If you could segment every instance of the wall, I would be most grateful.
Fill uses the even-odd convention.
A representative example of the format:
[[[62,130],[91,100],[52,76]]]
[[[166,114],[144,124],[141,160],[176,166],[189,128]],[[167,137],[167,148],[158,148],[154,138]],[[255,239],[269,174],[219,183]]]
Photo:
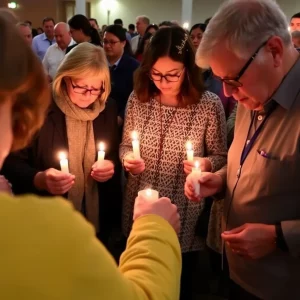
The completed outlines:
[[[110,15],[110,22],[111,24],[115,18],[122,18],[126,28],[129,23],[135,23],[135,19],[137,15],[145,14],[149,16],[152,23],[158,23],[164,20],[177,20],[181,22],[181,0],[115,0],[116,4]],[[193,11],[191,24],[202,22],[207,18],[213,15],[224,0],[193,0]],[[97,19],[100,25],[107,24],[107,12],[103,4],[103,0],[91,0],[91,15]],[[300,11],[300,0],[277,0],[277,1],[289,19],[293,14]]]
[[[115,18],[122,18],[126,27],[130,23],[135,23],[135,19],[137,15],[145,14],[149,16],[152,23],[158,23],[164,20],[176,20],[181,21],[181,0],[115,0],[116,4],[110,15],[110,23],[112,23]],[[21,21],[28,19],[33,22],[34,27],[39,27],[43,18],[47,16],[51,16],[60,21],[64,21],[64,16],[62,0],[14,0],[19,6],[15,11]],[[193,0],[193,7],[192,24],[202,22],[207,18],[213,15],[219,6],[224,0]],[[103,4],[103,0],[91,0],[91,16],[97,18],[100,24],[107,24],[107,12]],[[300,0],[276,0],[289,18],[295,13],[300,11]],[[0,0],[0,7],[7,7],[7,3],[11,0]]]
[[[114,23],[113,22],[117,17],[122,19],[126,27],[131,23],[135,23],[136,16],[141,15],[147,15],[150,19],[151,23],[158,23],[162,21],[171,19],[180,21],[181,15],[181,1],[175,0],[116,0],[116,4],[110,15],[110,24]],[[107,24],[107,10],[105,9],[105,5],[103,5],[103,0],[91,2],[92,5],[91,10],[91,16],[97,19],[100,25]]]
[[[17,9],[14,9],[15,14],[17,15],[20,21],[30,20],[33,24],[33,27],[41,27],[43,18],[48,17],[53,17],[56,21],[58,16],[58,10],[59,6],[58,4],[59,0],[14,0],[18,5]],[[11,1],[0,0],[0,7],[7,7],[7,3]]]

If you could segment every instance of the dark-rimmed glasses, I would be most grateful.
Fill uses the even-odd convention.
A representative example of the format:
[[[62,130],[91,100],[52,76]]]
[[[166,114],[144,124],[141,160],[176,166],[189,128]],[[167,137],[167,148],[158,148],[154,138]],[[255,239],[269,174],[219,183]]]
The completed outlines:
[[[106,45],[114,46],[116,44],[122,41],[105,40],[103,40],[103,44]]]
[[[184,67],[179,74],[173,75],[168,74],[164,75],[163,75],[160,73],[156,73],[150,72],[149,76],[151,80],[155,81],[159,81],[161,82],[163,78],[168,82],[178,82],[182,74],[185,69]]]
[[[90,89],[78,86],[74,85],[71,79],[70,80],[71,84],[74,92],[80,94],[84,95],[85,94],[88,92],[92,95],[98,96],[104,92],[104,88],[103,87],[99,89]]]
[[[258,48],[255,52],[250,58],[245,65],[238,74],[235,78],[230,78],[228,77],[222,78],[218,76],[214,75],[214,77],[215,77],[222,82],[225,83],[230,86],[237,88],[242,87],[243,85],[239,80],[243,75],[251,64],[255,58],[258,54],[261,49],[266,45],[269,40],[268,40],[258,47]]]

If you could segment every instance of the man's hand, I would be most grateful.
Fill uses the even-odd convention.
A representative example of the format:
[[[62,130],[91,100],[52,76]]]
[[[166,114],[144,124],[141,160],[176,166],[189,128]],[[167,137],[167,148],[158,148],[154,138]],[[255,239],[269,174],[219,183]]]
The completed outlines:
[[[230,231],[226,231],[222,233],[222,237],[227,246],[231,249],[233,253],[251,259],[259,259],[264,257],[275,251],[276,247],[276,234],[275,225],[256,224],[252,223],[247,223]]]

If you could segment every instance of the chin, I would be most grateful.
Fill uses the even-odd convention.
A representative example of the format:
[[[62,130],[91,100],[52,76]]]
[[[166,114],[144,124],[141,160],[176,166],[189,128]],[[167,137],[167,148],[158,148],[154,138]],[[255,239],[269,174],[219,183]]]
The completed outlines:
[[[86,108],[90,106],[90,105],[94,103],[95,102],[86,102],[82,101],[84,102],[77,102],[76,105],[81,108]]]

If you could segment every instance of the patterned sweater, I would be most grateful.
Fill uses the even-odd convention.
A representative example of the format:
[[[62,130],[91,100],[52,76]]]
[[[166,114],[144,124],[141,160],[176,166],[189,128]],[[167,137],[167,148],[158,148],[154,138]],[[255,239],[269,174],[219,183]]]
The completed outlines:
[[[227,156],[226,137],[226,124],[224,111],[221,101],[216,95],[209,92],[204,93],[198,104],[190,105],[185,108],[179,108],[162,105],[156,100],[152,99],[147,103],[141,103],[133,92],[128,101],[125,119],[123,138],[120,148],[120,155],[121,161],[127,153],[132,151],[131,136],[131,131],[137,131],[139,135],[141,155],[145,162],[146,167],[144,172],[137,176],[129,174],[126,188],[123,213],[123,231],[127,237],[131,229],[134,201],[139,191],[149,187],[159,191],[160,197],[167,197],[178,206],[181,222],[181,231],[179,236],[182,252],[196,251],[203,247],[204,240],[194,234],[198,218],[203,209],[203,202],[195,203],[188,201],[184,194],[184,186],[186,178],[182,161],[186,159],[186,150],[185,145],[188,140],[192,142],[195,156],[200,157],[206,157],[211,161],[213,173],[225,165]]]

